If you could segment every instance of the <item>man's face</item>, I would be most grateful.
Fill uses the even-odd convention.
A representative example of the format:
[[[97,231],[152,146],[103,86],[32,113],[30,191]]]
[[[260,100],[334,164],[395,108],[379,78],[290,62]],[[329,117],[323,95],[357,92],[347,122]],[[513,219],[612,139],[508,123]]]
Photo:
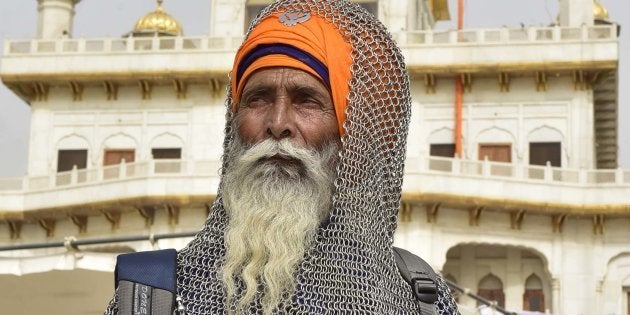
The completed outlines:
[[[238,133],[243,142],[250,145],[257,144],[268,139],[273,139],[277,140],[288,139],[294,144],[308,149],[319,149],[327,142],[338,142],[339,136],[336,117],[330,93],[324,84],[317,78],[306,72],[291,68],[276,67],[258,70],[250,76],[243,89],[235,118]]]

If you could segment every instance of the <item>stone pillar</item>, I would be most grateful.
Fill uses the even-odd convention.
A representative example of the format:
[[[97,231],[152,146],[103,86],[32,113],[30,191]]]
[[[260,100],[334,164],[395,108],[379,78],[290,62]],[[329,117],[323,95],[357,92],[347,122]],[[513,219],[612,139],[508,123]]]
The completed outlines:
[[[593,0],[560,0],[558,21],[561,26],[578,27],[584,25],[594,25],[594,17],[593,12],[594,4]]]
[[[460,268],[460,275],[461,281],[459,278],[458,280],[463,287],[470,289],[472,293],[477,293],[478,278],[476,264],[475,252],[475,248],[471,245],[461,245]],[[467,296],[463,295],[460,299],[460,303],[464,305],[471,307],[476,307],[476,301],[471,298]]]
[[[551,279],[552,295],[552,313],[555,314],[562,314],[561,309],[561,299],[560,282],[559,278],[555,277]]]
[[[228,37],[236,37],[244,35],[245,31],[245,23],[244,19],[246,14],[246,0],[213,0],[211,4],[210,26],[209,33],[210,36],[219,37],[227,36]]]
[[[523,275],[522,272],[521,249],[514,247],[507,247],[506,268],[506,279],[504,284],[505,304],[509,309],[522,309],[523,306],[522,301],[524,290],[524,281],[523,277],[528,275]]]
[[[38,0],[38,14],[37,37],[39,38],[48,39],[70,37],[72,33],[73,18],[75,13],[74,6],[81,0]]]

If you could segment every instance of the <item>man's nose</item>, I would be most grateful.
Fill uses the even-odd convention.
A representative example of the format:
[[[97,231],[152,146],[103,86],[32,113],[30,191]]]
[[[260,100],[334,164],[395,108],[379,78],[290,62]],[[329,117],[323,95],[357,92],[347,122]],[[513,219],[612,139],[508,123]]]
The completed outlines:
[[[278,97],[267,113],[267,134],[276,139],[292,138],[296,134],[296,129],[291,101],[285,97]]]

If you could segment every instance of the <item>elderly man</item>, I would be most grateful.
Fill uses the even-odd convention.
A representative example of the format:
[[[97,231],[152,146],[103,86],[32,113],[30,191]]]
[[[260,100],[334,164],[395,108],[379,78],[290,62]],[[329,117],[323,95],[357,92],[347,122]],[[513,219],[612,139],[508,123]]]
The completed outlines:
[[[231,74],[221,187],[207,222],[192,242],[177,254],[177,294],[187,314],[336,314],[351,313],[392,314],[416,314],[421,311],[410,287],[400,276],[392,251],[392,241],[400,199],[410,107],[409,85],[402,55],[380,22],[357,5],[345,1],[287,0],[273,3],[254,21],[245,41],[237,53]],[[457,310],[447,288],[439,281],[437,307],[440,314],[456,314]],[[107,312],[117,314],[116,297]]]

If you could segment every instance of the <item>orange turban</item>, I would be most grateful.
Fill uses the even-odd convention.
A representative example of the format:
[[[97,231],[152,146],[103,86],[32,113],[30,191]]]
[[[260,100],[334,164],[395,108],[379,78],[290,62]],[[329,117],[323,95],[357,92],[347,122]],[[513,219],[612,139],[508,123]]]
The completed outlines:
[[[329,22],[318,16],[304,11],[288,11],[267,16],[253,29],[237,52],[232,71],[231,84],[234,110],[235,110],[245,84],[249,76],[258,69],[270,67],[290,67],[305,71],[320,79],[329,87],[335,110],[340,136],[344,133],[342,125],[345,119],[345,109],[347,105],[347,95],[349,91],[349,81],[351,77],[350,67],[352,63],[350,44],[346,42],[337,28]]]

